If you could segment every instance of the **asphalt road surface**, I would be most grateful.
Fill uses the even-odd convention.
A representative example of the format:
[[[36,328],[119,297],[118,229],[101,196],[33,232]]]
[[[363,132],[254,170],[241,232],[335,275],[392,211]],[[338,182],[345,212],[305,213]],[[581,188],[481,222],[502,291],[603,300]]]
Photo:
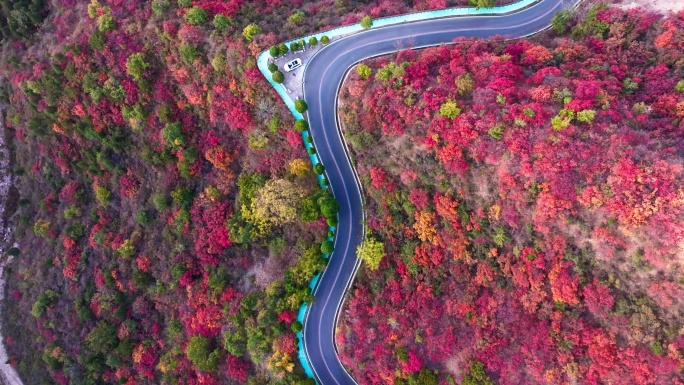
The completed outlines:
[[[353,277],[357,259],[355,252],[363,237],[363,210],[360,190],[336,124],[336,96],[346,71],[354,64],[366,58],[397,51],[397,47],[408,44],[417,47],[449,43],[458,37],[488,37],[500,35],[506,38],[524,37],[548,27],[555,11],[574,5],[575,0],[542,0],[534,5],[515,13],[497,16],[466,16],[443,19],[437,19],[372,29],[343,38],[328,45],[309,60],[304,77],[304,96],[309,106],[308,115],[311,131],[320,161],[325,165],[330,187],[341,207],[335,242],[335,249],[315,291],[315,302],[310,306],[304,325],[305,350],[318,381],[323,385],[357,384],[339,361],[334,343],[334,331],[337,322],[336,317],[347,286]]]

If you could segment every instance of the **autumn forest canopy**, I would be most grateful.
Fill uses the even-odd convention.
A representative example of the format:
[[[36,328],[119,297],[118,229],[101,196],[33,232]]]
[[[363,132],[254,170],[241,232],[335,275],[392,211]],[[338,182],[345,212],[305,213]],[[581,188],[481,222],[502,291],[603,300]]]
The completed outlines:
[[[227,0],[50,0],[0,1],[0,98],[7,139],[13,152],[14,199],[12,264],[8,267],[2,329],[10,361],[26,384],[240,384],[311,385],[297,358],[298,308],[314,300],[308,282],[324,268],[339,205],[330,192],[317,184],[324,166],[312,167],[301,136],[306,124],[295,119],[256,66],[256,55],[285,41],[354,22],[372,27],[372,18],[451,6],[492,6],[492,1],[442,0]],[[555,15],[552,29],[532,38],[512,41],[460,39],[454,44],[419,50],[404,50],[354,66],[341,91],[338,111],[365,194],[366,238],[357,253],[365,262],[345,303],[336,337],[341,360],[360,384],[424,385],[465,384],[683,384],[684,358],[684,13],[666,16],[586,4],[576,10]]]
[[[684,13],[666,18],[644,12],[596,6],[576,14],[565,12],[555,15],[552,31],[535,39],[512,41],[457,40],[456,45],[405,51],[359,64],[342,90],[340,114],[367,196],[367,226],[373,240],[382,244],[385,258],[358,278],[338,339],[344,361],[361,384],[461,383],[466,384],[681,384],[684,347],[683,203],[684,111]]]

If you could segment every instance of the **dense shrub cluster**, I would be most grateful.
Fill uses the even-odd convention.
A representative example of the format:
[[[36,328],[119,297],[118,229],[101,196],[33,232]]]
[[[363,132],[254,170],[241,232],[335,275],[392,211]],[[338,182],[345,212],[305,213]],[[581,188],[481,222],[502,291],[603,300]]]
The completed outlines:
[[[5,39],[14,38],[20,39],[30,36],[43,21],[48,13],[47,5],[47,1],[43,0],[2,0],[0,3],[0,32]]]

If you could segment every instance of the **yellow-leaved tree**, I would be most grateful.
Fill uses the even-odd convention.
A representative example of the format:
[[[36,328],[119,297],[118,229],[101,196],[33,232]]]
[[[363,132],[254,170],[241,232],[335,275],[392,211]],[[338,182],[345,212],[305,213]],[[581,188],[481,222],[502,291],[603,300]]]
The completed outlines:
[[[307,195],[306,190],[290,181],[283,179],[268,180],[265,185],[257,190],[248,210],[243,210],[243,215],[246,220],[254,225],[256,229],[256,236],[261,237],[266,235],[270,232],[271,228],[281,226],[295,221],[298,216],[298,211],[302,201]]]
[[[364,261],[370,270],[377,270],[382,259],[385,255],[384,244],[371,236],[367,236],[362,243],[357,249],[357,256],[363,261]]]
[[[284,373],[291,373],[294,368],[294,363],[291,355],[284,352],[275,351],[269,359],[267,364],[269,369],[277,372]]]
[[[313,245],[302,253],[296,264],[289,269],[290,275],[295,284],[304,286],[309,282],[312,276],[313,276],[325,266],[325,261],[319,247],[315,245]]]
[[[296,176],[305,176],[309,174],[311,170],[310,162],[300,158],[292,160],[289,164],[289,169],[290,173]]]

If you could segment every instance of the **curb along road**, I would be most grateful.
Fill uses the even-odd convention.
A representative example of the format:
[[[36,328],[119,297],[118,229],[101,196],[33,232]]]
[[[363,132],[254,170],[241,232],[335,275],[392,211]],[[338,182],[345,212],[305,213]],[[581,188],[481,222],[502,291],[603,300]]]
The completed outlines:
[[[530,5],[528,0],[519,3],[518,11],[512,11],[509,6],[488,10],[490,15],[464,16],[415,21],[369,29],[332,42],[318,51],[308,62],[304,74],[304,95],[309,107],[307,114],[311,134],[316,145],[319,160],[325,167],[331,191],[340,204],[339,221],[335,236],[335,249],[314,291],[316,301],[307,308],[303,331],[305,355],[309,362],[304,364],[306,370],[309,363],[317,381],[324,385],[357,384],[340,362],[334,340],[336,323],[345,294],[353,279],[359,264],[356,254],[356,248],[363,238],[363,201],[357,175],[348,157],[345,144],[337,123],[337,96],[343,79],[349,68],[361,60],[397,51],[396,41],[409,39],[414,42],[413,48],[418,48],[451,43],[456,37],[479,37],[484,38],[500,35],[508,39],[521,38],[548,28],[555,12],[575,5],[580,0],[542,0]],[[276,87],[288,106],[293,102]]]

